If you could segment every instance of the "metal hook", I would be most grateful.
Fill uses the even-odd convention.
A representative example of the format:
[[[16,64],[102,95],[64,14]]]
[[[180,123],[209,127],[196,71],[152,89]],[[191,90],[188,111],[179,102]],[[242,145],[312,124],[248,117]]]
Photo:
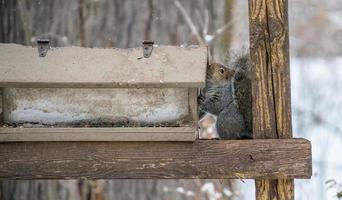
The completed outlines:
[[[48,51],[50,47],[50,40],[48,39],[37,39],[38,52],[40,57],[44,57],[46,56]]]
[[[142,42],[143,50],[143,54],[144,58],[149,58],[151,55],[152,54],[154,41],[144,41]]]

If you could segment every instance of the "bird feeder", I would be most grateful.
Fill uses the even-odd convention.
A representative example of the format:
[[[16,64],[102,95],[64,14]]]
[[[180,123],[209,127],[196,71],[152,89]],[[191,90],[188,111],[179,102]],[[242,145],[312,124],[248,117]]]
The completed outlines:
[[[0,86],[2,90],[2,126],[0,130],[0,142],[23,141],[191,141],[196,139],[197,125],[197,89],[204,87],[208,55],[206,46],[179,47],[173,46],[154,46],[152,42],[144,42],[142,47],[127,49],[107,49],[72,47],[50,48],[48,40],[38,40],[38,47],[30,47],[13,44],[0,44],[1,61],[0,66]]]

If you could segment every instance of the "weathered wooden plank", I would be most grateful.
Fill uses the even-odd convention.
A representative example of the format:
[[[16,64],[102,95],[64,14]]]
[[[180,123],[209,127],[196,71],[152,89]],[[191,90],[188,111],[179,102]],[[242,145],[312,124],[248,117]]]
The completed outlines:
[[[290,83],[289,60],[288,15],[287,8],[288,4],[287,0],[249,0],[250,29],[250,49],[252,61],[253,93],[253,130],[254,138],[292,138],[291,110]],[[268,179],[262,179],[256,180],[256,200],[263,200],[270,199],[289,200],[294,199],[294,186],[293,179],[277,179],[272,180]]]
[[[4,89],[0,88],[0,122],[4,121],[3,120],[3,109],[4,105],[2,104],[4,104],[3,97],[3,90]]]
[[[267,136],[274,133],[276,124],[275,121],[275,112],[272,77],[272,67],[269,62],[270,62],[269,36],[269,31],[267,21],[266,0],[250,0],[249,3],[250,36],[250,52],[252,67],[252,80],[253,110],[253,134],[255,138],[263,137],[268,138]]]
[[[145,127],[141,128],[137,127],[127,127],[125,128],[0,128],[0,142],[33,142],[37,141],[41,142],[46,141],[60,141],[58,142],[67,141],[194,141],[196,137],[195,133],[196,129],[195,127],[158,127],[154,128],[150,127]]]
[[[0,178],[23,179],[59,179],[84,177],[89,178],[102,178],[106,179],[115,178],[167,178],[171,179],[182,178],[287,178],[307,178],[311,176],[311,149],[310,142],[304,139],[285,139],[283,140],[208,140],[203,141],[199,140],[190,143],[184,142],[62,142],[0,143]]]
[[[199,115],[198,112],[198,89],[196,88],[192,88],[187,92],[189,92],[188,96],[189,100],[188,99],[189,108],[192,120],[191,118],[191,120],[194,124],[194,126],[198,126]]]
[[[197,88],[204,87],[205,81],[205,74],[207,62],[207,46],[182,47],[170,46],[164,46],[154,47],[153,52],[150,58],[143,58],[143,52],[142,47],[130,49],[109,49],[69,47],[54,48],[50,49],[46,57],[39,57],[37,48],[23,46],[12,44],[0,44],[0,53],[1,57],[0,68],[0,87],[39,87],[66,88],[64,87],[89,88],[144,87],[180,87],[184,88],[193,87]]]

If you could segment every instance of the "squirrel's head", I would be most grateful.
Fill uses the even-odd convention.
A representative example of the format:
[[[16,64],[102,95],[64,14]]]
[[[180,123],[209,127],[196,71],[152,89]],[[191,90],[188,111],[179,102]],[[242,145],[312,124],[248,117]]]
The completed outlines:
[[[213,63],[209,65],[207,72],[207,80],[211,81],[217,84],[225,84],[231,81],[234,75],[234,70],[230,69],[227,67],[221,64],[217,63]]]

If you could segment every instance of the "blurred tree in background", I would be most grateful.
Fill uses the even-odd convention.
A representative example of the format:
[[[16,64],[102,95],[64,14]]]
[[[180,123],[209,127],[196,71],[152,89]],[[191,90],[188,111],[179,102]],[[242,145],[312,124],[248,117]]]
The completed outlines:
[[[182,1],[174,0],[170,1],[154,0],[130,0],[126,1],[118,0],[73,0],[69,1],[63,0],[1,0],[0,15],[0,42],[10,42],[31,45],[37,37],[48,37],[52,39],[54,46],[64,46],[73,45],[89,47],[111,47],[124,48],[140,46],[142,40],[147,39],[153,40],[158,44],[178,45],[208,43],[217,45],[221,42],[215,37],[223,33],[225,44],[229,44],[230,30],[232,26],[231,19],[231,10],[233,6],[233,0],[226,1],[222,0],[211,1],[209,0],[190,0]]]

